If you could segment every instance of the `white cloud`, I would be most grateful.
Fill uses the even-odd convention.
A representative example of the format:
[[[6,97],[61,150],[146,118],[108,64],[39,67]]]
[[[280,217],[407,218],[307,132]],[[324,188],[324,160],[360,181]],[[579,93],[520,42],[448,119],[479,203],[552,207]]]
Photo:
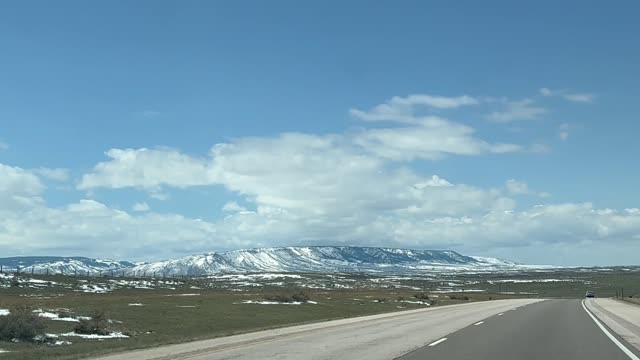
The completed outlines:
[[[595,98],[595,94],[581,93],[575,93],[573,94],[568,94],[564,95],[564,98],[569,101],[583,103],[588,103],[592,102]]]
[[[17,167],[0,164],[0,212],[3,210],[21,210],[42,203],[41,193],[45,190],[45,187],[37,176],[27,170]]]
[[[560,97],[568,101],[582,103],[589,103],[593,101],[596,97],[596,95],[591,93],[572,93],[566,90],[552,90],[548,88],[540,88],[539,91],[541,95],[548,97]]]
[[[233,201],[232,201],[225,203],[225,204],[222,209],[225,212],[241,212],[246,211],[248,210],[244,207],[240,206],[237,202]]]
[[[38,175],[48,179],[62,182],[69,180],[69,170],[61,168],[46,168],[42,167],[37,169],[33,169],[32,172]]]
[[[506,181],[505,186],[508,194],[516,196],[519,195],[533,195],[537,196],[541,198],[548,198],[552,196],[547,192],[538,192],[531,190],[526,182],[520,181],[514,179],[510,179]]]
[[[473,156],[483,154],[513,152],[549,152],[548,146],[542,144],[522,145],[488,141],[478,137],[474,128],[444,118],[417,114],[415,106],[443,109],[472,104],[467,98],[410,97],[395,98],[362,115],[370,120],[390,120],[402,123],[397,126],[359,129],[341,134],[320,135],[293,133],[264,137],[246,137],[213,146],[209,154],[198,157],[167,148],[143,149],[111,149],[106,154],[108,158],[83,176],[77,188],[84,191],[100,188],[135,188],[148,192],[152,198],[167,199],[171,187],[222,186],[255,211],[250,211],[233,200],[222,206],[224,217],[209,221],[172,214],[156,214],[144,202],[133,205],[130,213],[93,200],[86,199],[61,207],[49,208],[41,198],[45,188],[37,175],[46,176],[39,170],[27,170],[0,164],[0,247],[14,251],[8,255],[41,253],[86,255],[149,260],[214,250],[259,246],[337,244],[376,245],[423,248],[452,248],[468,253],[523,246],[567,248],[580,244],[597,247],[615,243],[618,248],[640,251],[640,243],[628,240],[640,237],[640,210],[595,209],[591,204],[554,204],[523,208],[517,206],[516,195],[547,196],[530,189],[525,182],[511,179],[498,189],[484,188],[456,182],[431,173],[425,174],[409,167],[407,161],[419,159],[433,160],[456,155]],[[517,106],[536,107],[531,101]],[[512,115],[500,119],[515,120]]]
[[[505,109],[499,111],[495,111],[487,115],[487,119],[493,122],[500,123],[507,123],[522,120],[531,120],[536,119],[548,112],[548,110],[540,106],[536,105],[534,101],[530,99],[525,99],[517,101],[508,101],[505,106]]]
[[[322,138],[316,139],[290,134],[277,138],[252,138],[214,147],[211,174],[218,182],[255,205],[256,211],[243,211],[241,206],[230,203],[224,207],[232,214],[222,219],[210,222],[172,214],[163,215],[147,212],[134,215],[93,200],[82,200],[61,208],[49,208],[41,201],[31,201],[8,207],[4,200],[12,196],[38,198],[44,189],[37,176],[19,168],[0,166],[0,205],[0,243],[8,255],[43,253],[85,255],[148,260],[221,249],[260,246],[330,244],[351,244],[430,248],[454,248],[468,253],[496,251],[500,249],[527,246],[566,249],[589,245],[595,247],[614,244],[632,253],[640,251],[640,244],[632,239],[640,235],[640,209],[622,210],[596,209],[590,204],[562,204],[544,205],[518,210],[514,201],[503,191],[453,183],[435,175],[424,177],[408,169],[391,169],[375,158],[333,147]],[[524,183],[514,180],[506,184],[515,193],[532,192]]]
[[[353,139],[354,143],[382,157],[394,160],[439,159],[447,155],[477,155],[485,153],[501,153],[522,151],[522,147],[514,144],[491,144],[474,136],[475,130],[468,126],[438,118],[431,117],[425,120],[419,125],[395,128],[373,129],[356,134]]]
[[[132,206],[132,210],[136,212],[146,212],[150,210],[150,209],[149,205],[145,202],[137,202]]]
[[[205,160],[198,159],[181,153],[176,150],[167,148],[149,149],[142,148],[140,149],[111,149],[105,153],[112,160],[97,164],[94,168],[92,173],[84,175],[77,189],[84,190],[100,187],[120,188],[131,187],[143,188],[153,191],[163,184],[178,187],[185,187],[210,184],[207,178],[207,165]]]
[[[427,107],[439,109],[452,109],[464,106],[479,104],[481,102],[475,98],[466,95],[455,97],[434,96],[430,95],[419,94],[415,95],[410,95],[406,97],[393,97],[388,102],[378,105],[367,111],[355,109],[350,109],[350,114],[359,119],[367,121],[395,121],[407,123],[412,123],[416,121],[416,116],[415,112],[421,107]]]
[[[528,194],[530,191],[528,187],[527,183],[515,180],[516,179],[511,179],[507,180],[506,185],[507,191],[511,194],[515,195],[522,194]]]
[[[446,187],[453,186],[453,184],[452,184],[446,180],[436,175],[432,175],[432,177],[424,182],[415,184],[414,187],[421,189],[427,186],[431,186],[440,187],[444,186]]]
[[[168,193],[159,191],[158,189],[153,189],[149,192],[149,196],[154,199],[162,201],[166,201],[166,200],[170,199],[170,195]]]

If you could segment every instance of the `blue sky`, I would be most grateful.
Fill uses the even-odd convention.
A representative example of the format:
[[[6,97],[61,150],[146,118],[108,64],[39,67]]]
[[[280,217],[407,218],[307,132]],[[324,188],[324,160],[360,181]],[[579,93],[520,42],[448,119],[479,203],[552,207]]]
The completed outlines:
[[[636,264],[640,243],[640,208],[637,135],[640,131],[634,106],[639,97],[640,49],[635,38],[640,28],[633,15],[640,9],[631,1],[608,7],[590,7],[582,2],[519,4],[511,2],[397,2],[333,1],[311,4],[289,1],[182,2],[154,1],[89,3],[80,1],[47,2],[28,1],[4,5],[0,15],[0,195],[0,242],[7,255],[35,254],[82,255],[149,260],[207,251],[256,246],[340,244],[425,248],[448,248],[469,254],[497,256],[525,262],[566,264]]]

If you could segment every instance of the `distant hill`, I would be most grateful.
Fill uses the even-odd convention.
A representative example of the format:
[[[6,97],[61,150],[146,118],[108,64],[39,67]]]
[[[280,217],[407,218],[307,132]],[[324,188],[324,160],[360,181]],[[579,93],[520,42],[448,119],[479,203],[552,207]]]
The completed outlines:
[[[485,271],[494,270],[517,269],[521,265],[493,258],[476,258],[445,250],[415,250],[388,248],[341,246],[317,246],[315,247],[288,247],[262,248],[211,253],[183,257],[178,259],[168,260],[139,265],[130,270],[139,273],[154,273],[166,275],[203,275],[224,272],[371,272],[394,273],[442,270],[461,271],[481,270]]]
[[[84,274],[88,272],[92,274],[114,270],[120,270],[132,268],[135,264],[125,261],[103,260],[84,257],[67,257],[45,256],[26,256],[22,257],[14,257],[0,258],[0,264],[4,269],[19,270],[26,272],[45,273],[48,271],[51,273],[59,273],[70,274],[79,273]]]
[[[95,273],[112,271],[123,271],[130,275],[152,274],[169,276],[174,275],[205,275],[225,272],[229,273],[248,272],[361,272],[396,273],[438,271],[493,271],[516,270],[527,266],[493,258],[465,256],[454,251],[444,250],[419,250],[373,247],[335,246],[314,246],[310,247],[285,247],[261,248],[208,253],[155,262],[136,264],[125,261],[104,260],[81,257],[20,257],[0,258],[0,264],[5,268],[20,268],[28,272],[33,268],[36,273],[43,273],[47,271],[54,273]]]

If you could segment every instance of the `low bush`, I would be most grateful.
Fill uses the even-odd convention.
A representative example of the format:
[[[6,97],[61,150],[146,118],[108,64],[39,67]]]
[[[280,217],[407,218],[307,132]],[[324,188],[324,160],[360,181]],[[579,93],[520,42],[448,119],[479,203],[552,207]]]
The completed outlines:
[[[81,319],[75,327],[74,331],[79,334],[86,334],[107,335],[111,332],[108,328],[108,321],[104,312],[100,311],[95,311],[92,314],[90,319]]]
[[[459,295],[453,294],[448,297],[452,300],[461,300],[468,301],[470,299],[469,296],[465,295]]]
[[[419,293],[421,294],[414,294],[413,297],[420,300],[428,300],[430,299],[428,294],[424,293]]]
[[[68,309],[59,309],[57,312],[58,319],[59,318],[71,318],[73,317],[71,313]]]
[[[308,293],[302,290],[298,290],[296,291],[287,293],[269,294],[264,296],[265,300],[279,302],[285,303],[300,302],[304,303],[310,300],[310,297]]]
[[[37,336],[44,336],[44,331],[47,329],[43,318],[34,313],[32,308],[26,305],[19,305],[14,307],[10,308],[10,313],[4,316],[0,316],[0,340],[11,341],[17,340],[33,342]]]

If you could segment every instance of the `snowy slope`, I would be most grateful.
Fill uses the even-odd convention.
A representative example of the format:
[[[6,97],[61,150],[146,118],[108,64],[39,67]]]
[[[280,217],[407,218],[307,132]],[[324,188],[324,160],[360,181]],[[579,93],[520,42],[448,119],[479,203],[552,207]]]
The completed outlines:
[[[40,274],[48,272],[53,273],[75,274],[73,273],[84,274],[88,273],[92,274],[114,270],[120,270],[130,268],[135,264],[125,261],[104,260],[82,257],[64,257],[42,256],[27,256],[25,257],[16,257],[0,258],[0,265],[6,270],[20,270],[24,272],[29,272],[33,271]]]
[[[240,250],[189,256],[177,259],[138,265],[129,271],[139,273],[171,275],[203,275],[224,272],[360,272],[402,272],[439,269],[464,270],[496,269],[517,267],[517,264],[490,258],[474,258],[450,251],[394,249],[390,248],[318,246],[319,247],[287,247]]]
[[[79,257],[22,257],[0,258],[0,264],[6,270],[19,268],[23,271],[30,272],[33,267],[35,273],[45,273],[86,274],[107,273],[111,271],[125,272],[130,275],[206,275],[224,272],[228,273],[251,272],[361,272],[396,273],[430,271],[494,271],[523,269],[527,266],[492,258],[465,256],[453,251],[433,250],[416,250],[389,248],[338,246],[314,246],[312,247],[288,247],[262,248],[209,253],[150,263],[135,264],[124,261],[102,260]]]

